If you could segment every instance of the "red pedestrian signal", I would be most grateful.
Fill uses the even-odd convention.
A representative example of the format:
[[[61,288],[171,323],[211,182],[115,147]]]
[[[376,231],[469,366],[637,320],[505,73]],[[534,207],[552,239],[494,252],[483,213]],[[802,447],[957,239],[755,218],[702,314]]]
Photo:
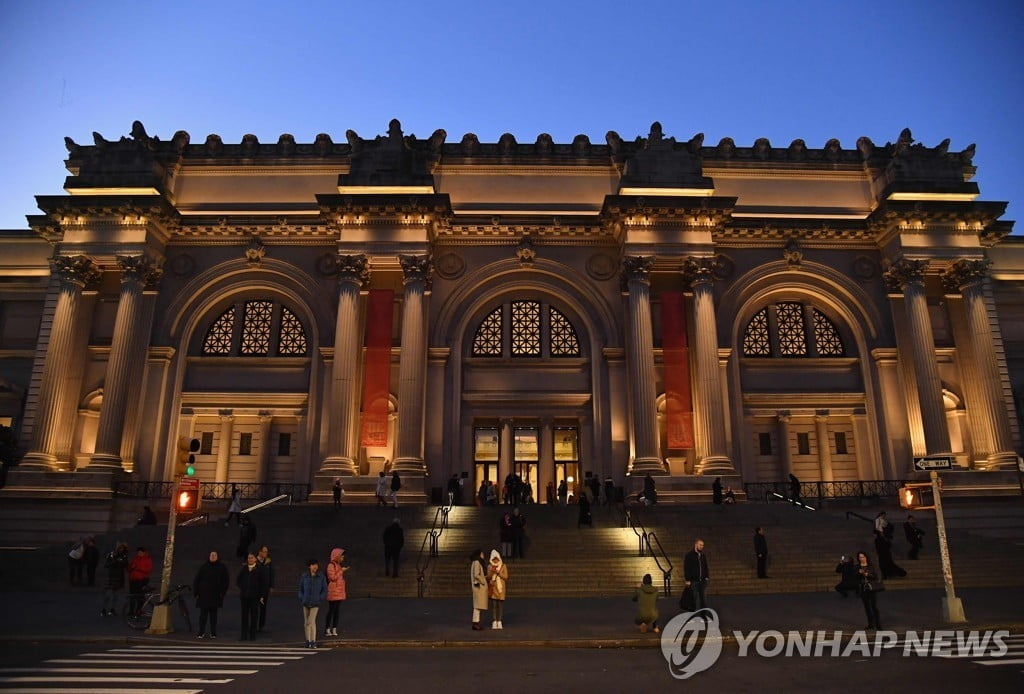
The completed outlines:
[[[197,511],[197,504],[198,494],[191,490],[179,491],[177,503],[177,511],[180,513],[191,513]]]

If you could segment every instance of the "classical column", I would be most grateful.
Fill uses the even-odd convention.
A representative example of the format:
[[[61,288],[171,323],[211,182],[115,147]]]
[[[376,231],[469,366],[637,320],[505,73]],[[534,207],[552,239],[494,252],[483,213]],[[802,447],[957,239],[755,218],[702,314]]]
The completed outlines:
[[[990,260],[963,260],[955,262],[943,278],[947,289],[955,291],[959,290],[962,294],[970,339],[974,354],[974,367],[978,375],[977,386],[981,396],[979,404],[990,447],[986,464],[987,469],[1013,469],[1016,465],[1017,456],[1013,449],[1012,438],[992,334],[983,289],[984,282],[989,272]]]
[[[360,290],[369,282],[370,274],[367,257],[363,255],[337,255],[339,293],[332,372],[332,399],[333,417],[325,423],[329,433],[328,442],[328,456],[321,465],[320,472],[326,475],[343,475],[350,476],[356,474],[356,456],[353,444],[353,433],[358,414],[358,405],[356,398],[361,352],[359,325],[359,304]]]
[[[423,434],[426,370],[426,292],[429,287],[432,269],[430,255],[400,255],[399,259],[404,273],[404,289],[402,310],[401,349],[399,370],[397,446],[394,461],[394,468],[402,474],[423,474],[425,470],[423,451]]]
[[[157,277],[145,287],[142,300],[143,304],[142,315],[138,328],[139,354],[138,359],[133,359],[129,377],[129,388],[128,399],[129,403],[142,402],[145,395],[145,382],[147,378],[150,340],[156,301],[156,290],[159,278]],[[139,440],[146,408],[152,406],[147,403],[138,407],[129,407],[126,412],[120,453],[122,460],[122,467],[129,472],[139,471],[138,459]],[[150,476],[143,479],[155,479]]]
[[[664,470],[658,451],[658,442],[653,335],[650,301],[650,275],[654,259],[650,256],[626,256],[623,262],[623,275],[628,292],[628,344],[627,354],[630,384],[633,396],[632,401],[634,457],[630,475],[641,476],[649,472],[653,474],[663,474]]]
[[[271,451],[271,428],[273,419],[273,415],[268,411],[260,411],[258,415],[259,419],[260,449],[257,461],[256,482],[261,483],[268,483],[269,462]]]
[[[792,454],[792,450],[790,444],[790,427],[791,415],[789,411],[779,411],[776,416],[777,418],[777,433],[779,449],[780,476],[787,476],[793,473]]]
[[[928,263],[924,260],[913,260],[901,258],[886,271],[886,282],[891,285],[897,285],[902,289],[906,311],[912,362],[915,374],[925,440],[927,455],[947,454],[951,452],[940,378],[935,355],[934,340],[924,287],[924,273]]]
[[[83,289],[99,280],[100,272],[92,260],[85,256],[80,255],[71,257],[56,257],[51,260],[52,270],[60,276],[59,293],[52,322],[35,416],[31,446],[21,463],[22,468],[55,469],[57,461],[57,447],[60,437],[59,424],[64,403],[69,399],[63,391],[73,359],[73,336],[79,320],[79,310]]]
[[[833,475],[828,426],[829,416],[828,411],[816,413],[814,418],[817,442],[818,446],[819,480],[823,482],[832,482],[834,478]]]
[[[215,473],[215,483],[226,483],[228,479],[234,417],[232,410],[221,410],[219,415],[221,426]]]
[[[122,461],[121,455],[123,430],[129,402],[128,396],[132,387],[131,376],[133,365],[145,358],[145,347],[141,328],[143,307],[143,290],[145,285],[153,281],[153,276],[161,273],[158,263],[144,255],[134,256],[118,256],[117,261],[122,273],[121,288],[115,320],[113,339],[105,377],[102,402],[94,455],[90,458],[90,467],[102,469],[120,469]]]
[[[500,423],[501,429],[498,467],[497,474],[497,479],[495,480],[497,496],[499,504],[503,502],[502,493],[505,479],[512,470],[514,451],[514,437],[513,420],[510,418],[501,418]]]
[[[705,475],[730,475],[736,472],[726,450],[725,421],[719,363],[717,328],[713,291],[715,260],[707,257],[690,257],[683,265],[683,279],[691,285],[694,295],[694,356],[696,375],[694,380],[696,388],[695,414],[703,424],[694,430],[704,432],[704,440],[695,442],[697,449],[696,471]]]

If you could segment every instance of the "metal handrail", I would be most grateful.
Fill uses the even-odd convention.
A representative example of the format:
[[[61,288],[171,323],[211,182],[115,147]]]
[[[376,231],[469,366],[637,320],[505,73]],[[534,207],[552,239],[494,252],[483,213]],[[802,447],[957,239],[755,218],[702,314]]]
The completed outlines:
[[[210,515],[208,511],[194,516],[185,521],[178,524],[179,527],[183,527],[193,525],[198,525],[201,520],[203,525],[208,524]]]
[[[281,495],[246,508],[241,511],[242,514],[247,514],[278,502],[287,498],[288,505],[292,505],[292,496],[289,494],[281,494]]]
[[[631,512],[628,507],[626,510],[626,518],[628,525],[638,539],[638,556],[642,557],[645,556],[645,542],[647,534],[646,529],[636,514]]]
[[[852,516],[859,519],[873,524],[874,520],[856,512],[852,511],[846,511],[846,518],[847,520]]]
[[[661,544],[659,537],[652,531],[646,534],[646,542],[651,555],[654,559],[656,564],[663,575],[663,583],[664,595],[667,597],[672,595],[671,584],[671,578],[674,567],[667,553]],[[663,557],[668,565],[667,569],[662,566],[661,559]],[[653,548],[656,543],[658,552]]]
[[[447,495],[447,504],[439,506],[436,511],[431,527],[424,535],[416,562],[417,580],[417,596],[422,599],[425,595],[426,574],[433,559],[439,555],[439,539],[448,525],[448,517],[453,504],[453,495],[450,491]],[[424,552],[429,543],[429,551],[425,556]],[[440,519],[440,526],[437,524]]]
[[[777,498],[793,505],[793,506],[802,508],[811,511],[815,511],[815,508],[801,501],[797,501],[783,495],[778,492],[770,491],[765,494],[765,502],[766,504],[770,502],[771,498]]]
[[[800,498],[817,499],[819,507],[824,499],[858,499],[867,498],[872,499],[898,496],[900,487],[905,484],[905,480],[838,480],[828,481],[800,482]],[[744,489],[748,499],[760,499],[770,492],[785,493],[790,489],[790,482],[782,481],[778,482],[752,482],[744,483]]]
[[[226,500],[231,498],[237,489],[242,499],[264,499],[285,494],[290,494],[297,503],[309,499],[310,484],[290,483],[222,482],[200,482],[200,497],[209,500]],[[152,481],[142,480],[120,480],[114,484],[114,494],[126,497],[154,499],[171,497],[175,483],[174,481],[159,480]]]

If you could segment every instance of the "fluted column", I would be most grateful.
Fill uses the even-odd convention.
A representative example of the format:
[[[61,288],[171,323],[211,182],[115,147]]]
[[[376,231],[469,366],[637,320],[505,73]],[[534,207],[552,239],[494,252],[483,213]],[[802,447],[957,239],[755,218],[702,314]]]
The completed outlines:
[[[634,437],[632,475],[660,474],[664,472],[658,449],[658,442],[653,335],[650,301],[650,284],[649,275],[653,266],[653,256],[627,256],[623,262],[623,274],[628,292],[627,336],[629,340],[627,354],[632,400],[633,432]]]
[[[257,460],[256,482],[261,483],[265,483],[269,482],[268,475],[271,450],[271,429],[273,418],[272,412],[264,411],[259,411],[259,427],[260,441],[259,454]]]
[[[970,339],[974,355],[974,367],[978,376],[977,387],[980,394],[980,407],[990,447],[986,463],[987,469],[1014,469],[1017,457],[1013,449],[1012,438],[1002,387],[983,289],[984,280],[988,276],[990,260],[964,260],[956,261],[944,278],[947,290],[959,290],[962,294]]]
[[[690,284],[694,293],[695,350],[694,357],[696,371],[695,386],[696,393],[695,414],[702,420],[702,426],[695,429],[704,433],[704,441],[696,441],[697,451],[696,469],[700,474],[711,475],[735,474],[735,470],[727,452],[725,429],[725,414],[723,404],[718,352],[717,323],[713,296],[714,258],[688,258],[683,267],[684,280]]]
[[[827,411],[816,414],[814,418],[818,448],[819,476],[820,481],[825,482],[833,482],[833,475],[828,426],[829,416]]]
[[[886,271],[886,283],[897,285],[902,289],[906,311],[912,362],[916,378],[927,455],[947,454],[951,451],[940,377],[936,360],[933,334],[924,287],[924,274],[928,261],[901,258]]]
[[[133,365],[144,357],[140,326],[143,309],[143,290],[145,285],[153,280],[153,275],[161,272],[157,263],[145,255],[118,257],[117,261],[122,272],[121,287],[110,355],[108,361],[94,455],[90,458],[90,467],[102,469],[121,469],[122,437],[131,386],[131,374]]]
[[[100,280],[100,271],[89,257],[79,255],[71,257],[55,257],[51,262],[53,272],[58,273],[61,281],[50,333],[36,411],[30,450],[21,461],[21,468],[55,469],[57,462],[57,448],[60,436],[59,425],[63,406],[67,398],[63,390],[70,375],[70,366],[73,360],[73,338],[79,317],[79,311],[83,288]]]
[[[226,483],[228,478],[234,417],[232,410],[222,410],[219,414],[221,424],[220,437],[215,472],[215,483]]]
[[[429,286],[432,269],[430,255],[403,255],[399,257],[404,276],[404,289],[402,310],[401,351],[399,370],[397,447],[394,462],[394,469],[405,474],[423,474],[426,468],[423,453],[423,434],[426,368],[426,292]]]
[[[358,416],[358,406],[356,398],[361,351],[359,324],[359,304],[360,290],[369,282],[370,274],[367,257],[363,255],[338,255],[337,260],[339,284],[339,293],[332,372],[332,415],[325,424],[328,430],[328,456],[322,463],[320,472],[325,474],[356,475],[356,453],[353,442],[354,426]]]
[[[779,459],[781,476],[787,476],[793,473],[792,454],[790,443],[790,427],[791,415],[789,411],[780,411],[776,413],[777,423],[777,435],[779,442]]]

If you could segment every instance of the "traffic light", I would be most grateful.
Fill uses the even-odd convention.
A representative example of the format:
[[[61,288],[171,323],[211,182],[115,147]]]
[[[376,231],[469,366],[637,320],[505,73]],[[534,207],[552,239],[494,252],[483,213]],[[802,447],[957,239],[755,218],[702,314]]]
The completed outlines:
[[[195,455],[200,449],[201,444],[199,439],[194,438],[189,441],[189,453],[185,473],[189,477],[194,476],[195,472]]]
[[[934,508],[934,503],[932,491],[932,487],[930,483],[907,483],[899,491],[899,499],[901,507],[908,509],[927,509]]]
[[[200,441],[194,438],[190,440],[185,437],[181,437],[178,442],[175,472],[175,478],[195,476],[195,453],[199,451],[200,447]]]
[[[191,489],[181,489],[178,494],[177,503],[177,511],[180,513],[192,513],[196,511],[198,507],[198,491]]]

